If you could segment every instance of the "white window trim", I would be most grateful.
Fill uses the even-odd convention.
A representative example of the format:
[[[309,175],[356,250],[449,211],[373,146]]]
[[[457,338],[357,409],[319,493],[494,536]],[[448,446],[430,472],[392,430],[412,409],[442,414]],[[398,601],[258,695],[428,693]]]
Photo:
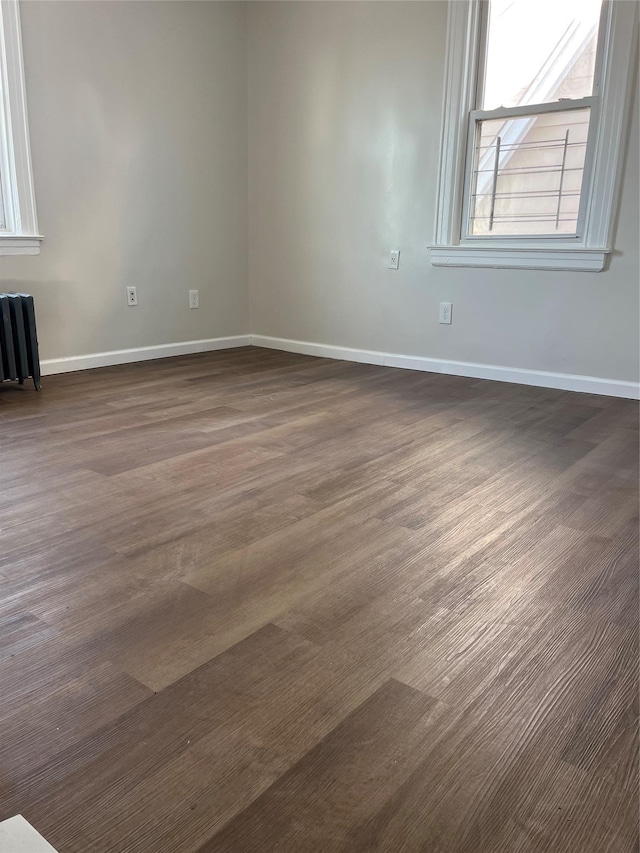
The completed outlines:
[[[612,248],[613,231],[622,175],[622,168],[630,108],[632,70],[635,60],[637,24],[637,3],[605,0],[601,23],[601,89],[593,94],[599,96],[600,108],[593,117],[596,123],[591,172],[585,190],[588,198],[583,239],[513,238],[476,239],[462,243],[461,238],[469,116],[474,109],[480,59],[480,37],[482,22],[482,0],[449,0],[443,117],[434,244],[430,247],[431,263],[436,266],[446,266],[601,271]]]
[[[0,153],[3,181],[6,228],[0,230],[0,255],[39,254],[41,238],[38,229],[30,149],[18,0],[1,0],[0,5],[0,73],[4,97],[0,97]]]

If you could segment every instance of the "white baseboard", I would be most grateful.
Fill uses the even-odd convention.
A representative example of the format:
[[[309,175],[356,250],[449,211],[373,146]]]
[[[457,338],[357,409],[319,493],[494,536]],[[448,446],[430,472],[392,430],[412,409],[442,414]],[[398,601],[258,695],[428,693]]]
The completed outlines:
[[[248,346],[251,342],[251,335],[239,335],[235,336],[166,344],[76,356],[41,360],[41,375],[50,375],[95,368],[156,359],[167,357]]]
[[[640,400],[640,383],[589,376],[542,371],[390,353],[251,334],[159,345],[45,360],[41,362],[42,375],[48,375],[169,357],[252,345],[308,355],[377,365],[542,387]]]
[[[633,399],[640,399],[640,383],[574,374],[568,374],[491,365],[438,359],[348,348],[259,335],[251,335],[251,345],[328,358],[474,378],[507,382],[526,385]]]
[[[373,351],[308,342],[251,334],[251,345],[261,347],[308,355],[327,358],[384,366],[388,353]]]

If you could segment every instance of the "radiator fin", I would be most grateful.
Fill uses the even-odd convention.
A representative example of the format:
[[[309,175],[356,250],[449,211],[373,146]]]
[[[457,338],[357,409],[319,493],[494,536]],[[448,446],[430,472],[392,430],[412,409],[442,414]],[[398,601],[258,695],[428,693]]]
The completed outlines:
[[[40,391],[41,381],[34,301],[32,295],[13,293],[0,293],[0,380],[18,380],[22,385],[27,377],[32,377],[36,389]]]

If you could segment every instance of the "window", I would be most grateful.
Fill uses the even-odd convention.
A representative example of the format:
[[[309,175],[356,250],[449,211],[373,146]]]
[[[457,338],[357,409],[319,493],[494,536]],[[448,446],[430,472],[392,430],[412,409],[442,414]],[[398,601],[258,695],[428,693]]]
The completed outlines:
[[[450,0],[449,11],[445,98],[435,242],[431,249],[432,264],[447,266],[477,266],[600,271],[611,248],[611,236],[629,108],[630,78],[636,39],[637,4],[608,0]]]
[[[39,254],[41,238],[38,233],[30,154],[20,31],[18,0],[1,0],[0,5],[0,255],[15,254]]]

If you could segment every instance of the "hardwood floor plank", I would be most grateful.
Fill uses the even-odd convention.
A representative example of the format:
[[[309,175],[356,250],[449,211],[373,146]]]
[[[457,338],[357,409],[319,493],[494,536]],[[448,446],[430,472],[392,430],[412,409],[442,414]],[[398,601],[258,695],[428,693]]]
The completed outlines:
[[[266,627],[155,695],[148,690],[138,703],[85,738],[71,741],[52,758],[24,777],[19,795],[15,790],[2,792],[3,809],[19,804],[56,847],[73,850],[114,849],[121,845],[123,823],[129,815],[140,817],[138,796],[142,790],[155,791],[154,808],[166,809],[165,794],[168,779],[175,785],[175,777],[164,770],[182,755],[188,756],[184,773],[193,773],[192,752],[198,743],[212,734],[211,747],[217,739],[231,739],[238,748],[244,739],[249,746],[256,742],[242,726],[235,735],[233,721],[248,711],[262,719],[261,703],[263,695],[277,685],[279,671],[282,677],[315,657],[317,649],[274,626]],[[141,832],[141,849],[163,849],[154,847],[145,830]],[[209,796],[204,779],[196,776],[193,783],[203,785],[200,795],[205,801]],[[191,802],[186,803],[180,795],[177,800],[188,819]],[[171,846],[171,826],[165,826],[165,845]],[[230,768],[226,766],[217,783],[223,787]],[[242,770],[245,753],[237,753],[238,770]]]
[[[49,684],[45,690],[42,683],[37,691],[30,690],[28,705],[13,703],[14,712],[7,714],[9,703],[3,703],[3,716],[0,722],[0,740],[2,744],[2,776],[23,775],[46,764],[70,744],[80,741],[113,719],[151,695],[152,691],[108,663],[92,667],[90,672],[67,678],[56,684]],[[103,700],[104,695],[110,696],[108,706]]]
[[[411,764],[412,749],[428,727],[436,703],[427,696],[391,679],[354,711],[263,794],[208,842],[199,848],[199,853],[222,850],[319,851],[344,849],[353,823],[365,820],[372,814]]]
[[[634,853],[638,847],[638,406],[633,401],[335,361],[249,347],[46,377],[42,393],[0,382],[0,819],[22,812],[58,849],[76,853],[172,853],[269,851],[481,853]]]

